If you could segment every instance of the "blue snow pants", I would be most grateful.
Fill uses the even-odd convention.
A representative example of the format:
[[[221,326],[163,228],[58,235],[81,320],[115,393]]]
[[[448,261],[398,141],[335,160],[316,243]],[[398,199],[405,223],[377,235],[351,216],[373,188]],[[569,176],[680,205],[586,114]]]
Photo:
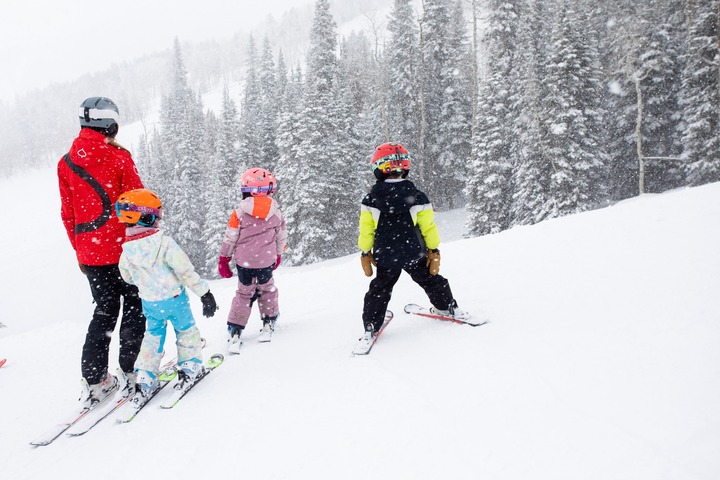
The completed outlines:
[[[178,365],[186,361],[202,362],[202,340],[190,308],[189,297],[184,289],[179,296],[160,301],[150,301],[142,300],[143,311],[147,320],[147,327],[135,366],[136,371],[145,370],[153,377],[157,376],[164,347],[167,331],[167,322],[171,323],[175,333],[178,358]]]

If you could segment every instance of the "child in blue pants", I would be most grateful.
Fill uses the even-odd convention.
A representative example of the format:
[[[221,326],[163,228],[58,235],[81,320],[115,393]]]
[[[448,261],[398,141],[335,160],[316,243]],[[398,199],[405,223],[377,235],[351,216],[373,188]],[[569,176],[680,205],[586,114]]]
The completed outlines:
[[[193,381],[202,370],[202,339],[192,314],[186,289],[190,289],[202,299],[204,317],[212,317],[217,309],[217,305],[206,281],[199,277],[188,257],[171,237],[165,236],[158,226],[162,213],[162,203],[155,193],[145,189],[138,189],[122,194],[116,203],[116,213],[120,221],[126,224],[126,238],[119,264],[120,273],[126,282],[138,287],[147,324],[146,330],[135,366],[136,378],[136,395],[147,397],[157,386],[157,376],[166,338],[167,322],[171,323],[175,332],[178,357],[178,367],[179,385]]]

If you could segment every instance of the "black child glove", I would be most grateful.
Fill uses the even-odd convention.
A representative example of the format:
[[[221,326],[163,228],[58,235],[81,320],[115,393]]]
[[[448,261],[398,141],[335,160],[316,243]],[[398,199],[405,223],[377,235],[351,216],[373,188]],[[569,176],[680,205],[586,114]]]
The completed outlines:
[[[214,298],[213,294],[209,291],[201,297],[201,301],[203,305],[203,315],[206,317],[210,317],[214,316],[216,310],[218,310],[218,307]]]

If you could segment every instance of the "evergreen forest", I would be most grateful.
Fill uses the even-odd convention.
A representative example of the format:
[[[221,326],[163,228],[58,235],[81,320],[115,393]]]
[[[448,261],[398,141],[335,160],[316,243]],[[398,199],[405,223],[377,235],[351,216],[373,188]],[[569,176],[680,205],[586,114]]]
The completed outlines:
[[[229,213],[239,200],[239,176],[245,169],[257,166],[271,170],[280,181],[276,196],[288,224],[289,240],[285,263],[299,266],[356,252],[358,204],[374,180],[368,163],[375,146],[386,141],[402,143],[411,153],[411,180],[427,193],[436,211],[467,208],[466,236],[479,236],[610,205],[633,196],[719,181],[720,173],[720,0],[421,0],[393,0],[389,16],[382,22],[382,35],[373,30],[340,35],[328,0],[316,0],[305,58],[290,63],[268,36],[249,36],[243,61],[244,79],[239,97],[225,87],[220,111],[206,110],[199,90],[189,81],[182,44],[175,42],[168,89],[162,93],[159,125],[146,133],[133,153],[146,185],[163,197],[167,213],[164,228],[181,244],[204,276],[215,276],[219,248]]]

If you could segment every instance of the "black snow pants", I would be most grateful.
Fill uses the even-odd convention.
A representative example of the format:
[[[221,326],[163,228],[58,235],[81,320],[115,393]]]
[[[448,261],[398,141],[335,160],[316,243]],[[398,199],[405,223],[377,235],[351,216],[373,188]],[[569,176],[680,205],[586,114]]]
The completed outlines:
[[[363,322],[366,330],[370,327],[376,332],[381,327],[387,307],[391,298],[392,291],[403,270],[409,274],[414,282],[423,288],[433,306],[446,311],[453,300],[453,297],[448,280],[440,275],[431,276],[426,265],[426,259],[422,258],[403,267],[390,269],[377,265],[376,277],[371,281],[369,289],[364,298]]]
[[[107,376],[110,344],[112,334],[115,329],[122,304],[122,316],[119,337],[119,366],[125,372],[132,372],[143,338],[146,320],[143,314],[141,300],[136,287],[125,282],[122,278],[117,264],[102,266],[93,266],[83,265],[82,268],[88,279],[93,298],[96,305],[92,319],[89,325],[82,353],[81,370],[83,376],[90,385],[101,382]]]

